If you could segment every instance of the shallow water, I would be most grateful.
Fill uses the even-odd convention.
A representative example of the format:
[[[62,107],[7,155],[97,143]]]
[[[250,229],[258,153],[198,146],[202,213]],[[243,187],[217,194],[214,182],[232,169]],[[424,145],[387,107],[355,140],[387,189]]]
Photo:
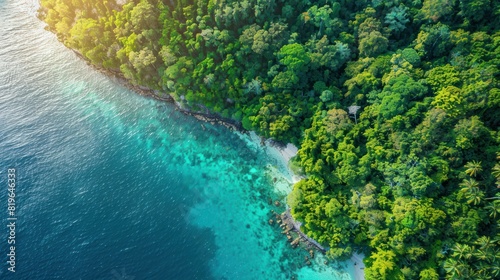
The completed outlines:
[[[272,149],[265,149],[247,136],[232,132],[222,127],[205,124],[179,113],[171,106],[135,94],[111,79],[93,70],[58,42],[35,17],[37,5],[33,0],[0,0],[0,119],[0,194],[1,220],[7,225],[7,169],[15,167],[17,176],[16,203],[16,273],[7,270],[8,232],[3,230],[0,237],[1,279],[133,279],[236,279],[289,279],[293,275],[303,279],[352,279],[350,266],[348,272],[321,265],[321,259],[311,267],[304,267],[305,251],[291,249],[277,227],[269,226],[270,210],[284,211],[268,202],[283,199],[290,188],[290,177],[283,163]]]

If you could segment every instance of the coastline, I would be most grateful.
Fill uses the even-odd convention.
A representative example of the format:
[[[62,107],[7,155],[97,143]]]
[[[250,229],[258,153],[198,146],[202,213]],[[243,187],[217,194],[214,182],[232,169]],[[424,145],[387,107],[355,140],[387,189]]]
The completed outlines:
[[[365,280],[364,269],[365,269],[365,265],[363,261],[365,257],[365,255],[361,253],[356,253],[358,252],[354,253],[353,254],[350,260],[352,263],[353,261],[354,274],[354,276],[353,274],[355,280]]]
[[[267,144],[273,148],[277,150],[277,152],[281,155],[281,159],[285,164],[287,168],[287,170],[291,177],[291,183],[294,184],[300,181],[303,177],[295,174],[289,167],[290,161],[290,160],[297,155],[298,149],[295,145],[290,143],[286,144],[286,146],[280,146],[276,145],[273,143],[267,143],[269,140],[265,142]]]
[[[257,147],[263,149],[273,158],[277,161],[277,170],[271,171],[271,173],[278,172],[282,172],[285,176],[286,182],[278,182],[274,184],[275,190],[284,195],[286,204],[286,197],[293,187],[294,184],[300,181],[303,177],[295,174],[289,167],[289,163],[292,158],[297,155],[298,149],[296,146],[290,143],[285,144],[276,142],[271,139],[265,139],[259,136],[253,131],[248,131],[243,128],[240,122],[230,119],[208,112],[196,112],[184,108],[167,93],[163,96],[160,96],[159,92],[144,86],[134,85],[124,77],[121,73],[100,67],[93,64],[75,49],[69,48],[72,51],[89,66],[123,86],[135,92],[140,95],[160,101],[170,103],[174,105],[175,109],[187,115],[190,115],[203,122],[208,122],[212,124],[219,124],[231,130],[239,132],[242,135],[247,135],[251,142],[255,143]],[[348,267],[352,267],[353,273],[351,273],[352,279],[357,280],[365,280],[364,273],[365,266],[363,262],[364,256],[363,254],[354,253],[350,260],[348,260]],[[325,264],[321,263],[316,263],[317,269],[323,270],[326,268],[332,269],[325,261]],[[336,277],[339,275],[333,272],[330,277]]]
[[[289,162],[293,157],[297,155],[298,149],[295,145],[289,143],[285,145],[279,145],[269,140],[261,141],[261,145],[266,151],[266,152],[279,161],[281,165],[286,167],[286,172],[289,176],[291,186],[300,181],[303,177],[296,175],[289,167]],[[351,279],[356,280],[365,280],[364,270],[366,265],[363,262],[365,255],[357,252],[352,255],[350,259],[346,261],[347,265],[347,269],[350,273]],[[250,137],[253,142],[258,143],[258,136],[254,132],[250,132]],[[329,266],[321,262],[316,264],[319,268],[321,270]],[[327,278],[335,277],[339,277],[339,275],[331,273]],[[278,191],[283,191],[283,188],[275,185],[275,189]],[[320,257],[324,259],[324,256]]]
[[[246,132],[241,123],[235,120],[229,118],[225,118],[217,114],[209,112],[202,112],[194,111],[184,108],[168,93],[161,95],[159,91],[151,89],[147,87],[133,84],[128,80],[119,72],[104,68],[93,64],[82,54],[79,51],[62,44],[67,48],[73,52],[89,66],[95,70],[112,79],[119,84],[135,92],[140,95],[157,100],[173,104],[177,110],[187,115],[192,116],[201,121],[224,126],[229,129],[241,132]]]

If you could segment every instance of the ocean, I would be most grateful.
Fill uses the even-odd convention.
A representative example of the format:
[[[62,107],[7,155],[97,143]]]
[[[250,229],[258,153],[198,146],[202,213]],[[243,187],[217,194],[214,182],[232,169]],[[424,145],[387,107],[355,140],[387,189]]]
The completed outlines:
[[[37,0],[0,0],[0,218],[3,224],[0,233],[0,279],[292,279],[353,279],[352,263],[325,264],[319,253],[310,267],[303,261],[308,251],[291,248],[277,226],[268,223],[273,211],[284,212],[284,200],[292,185],[291,175],[276,149],[262,147],[254,137],[231,131],[224,127],[202,122],[176,111],[174,106],[145,97],[131,91],[115,80],[96,71],[57,41],[56,36],[43,29],[45,25],[36,18]],[[283,202],[275,207],[275,200]]]

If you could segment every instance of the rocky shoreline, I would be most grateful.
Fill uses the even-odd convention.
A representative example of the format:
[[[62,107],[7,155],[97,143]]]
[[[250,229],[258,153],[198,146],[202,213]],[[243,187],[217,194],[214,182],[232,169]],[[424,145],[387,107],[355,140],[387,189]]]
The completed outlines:
[[[192,111],[188,109],[184,108],[167,93],[161,95],[159,91],[151,89],[147,87],[133,84],[129,81],[119,72],[103,68],[93,64],[77,50],[69,48],[71,50],[88,65],[97,71],[115,80],[116,82],[141,95],[147,97],[157,100],[173,104],[177,110],[187,115],[192,116],[201,121],[221,125],[231,130],[235,130],[243,133],[247,132],[243,127],[241,123],[235,120],[223,117],[213,113],[207,112]]]
[[[294,220],[290,213],[290,209],[287,209],[286,211],[280,214],[271,209],[272,217],[268,221],[269,225],[273,226],[276,225],[281,229],[281,233],[285,235],[289,243],[294,249],[299,247],[307,251],[309,255],[306,255],[304,258],[306,265],[312,265],[311,260],[314,259],[315,251],[318,251],[323,254],[327,251],[319,243],[314,240],[310,238],[304,233],[300,229],[300,223]],[[276,206],[280,206],[278,200],[275,203]]]

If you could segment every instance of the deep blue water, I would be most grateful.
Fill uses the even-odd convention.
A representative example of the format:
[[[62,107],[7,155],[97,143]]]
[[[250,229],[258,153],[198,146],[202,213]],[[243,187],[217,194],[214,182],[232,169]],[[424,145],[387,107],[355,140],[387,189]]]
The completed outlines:
[[[35,0],[0,0],[0,218],[2,222],[0,234],[0,279],[289,279],[293,274],[302,279],[352,279],[349,273],[321,265],[321,259],[312,267],[305,267],[303,259],[308,252],[290,249],[278,228],[267,225],[271,210],[280,211],[284,209],[269,205],[268,200],[283,200],[290,187],[290,179],[282,162],[249,138],[221,127],[205,124],[175,111],[174,107],[135,94],[111,79],[93,70],[58,42],[54,35],[44,30],[44,25],[35,17],[37,5]],[[16,273],[8,272],[7,181],[9,168],[16,168]]]

